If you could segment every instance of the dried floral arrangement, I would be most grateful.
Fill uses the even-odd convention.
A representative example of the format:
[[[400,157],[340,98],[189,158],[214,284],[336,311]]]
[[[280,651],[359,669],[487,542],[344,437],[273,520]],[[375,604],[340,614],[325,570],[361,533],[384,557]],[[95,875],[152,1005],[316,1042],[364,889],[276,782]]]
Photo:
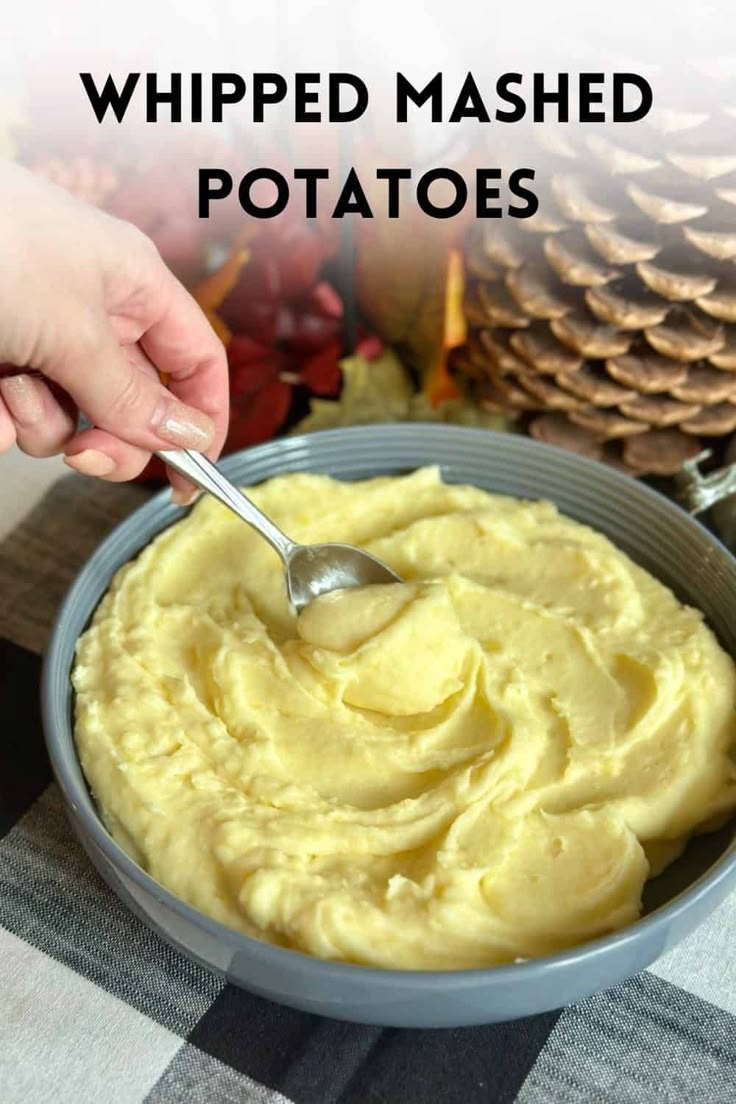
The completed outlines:
[[[47,131],[45,121],[50,112],[41,89],[21,105],[0,97],[0,150],[84,199],[136,224],[154,240],[165,261],[194,294],[226,346],[231,380],[231,420],[225,451],[230,452],[299,428],[307,431],[320,425],[404,419],[447,420],[505,428],[506,418],[479,409],[447,373],[447,352],[466,337],[462,310],[462,262],[457,249],[465,224],[434,224],[429,235],[422,215],[411,214],[388,227],[377,221],[360,227],[347,270],[341,234],[345,226],[324,217],[307,221],[289,212],[267,222],[250,219],[232,209],[215,210],[209,220],[197,218],[196,166],[207,161],[242,163],[243,148],[201,130],[183,127],[152,147],[134,143],[123,146],[101,127],[93,131],[74,105],[63,105],[67,124],[63,133]],[[143,474],[146,479],[164,475],[155,460]],[[267,160],[278,164],[278,154],[269,149]],[[252,155],[263,161],[263,149]]]

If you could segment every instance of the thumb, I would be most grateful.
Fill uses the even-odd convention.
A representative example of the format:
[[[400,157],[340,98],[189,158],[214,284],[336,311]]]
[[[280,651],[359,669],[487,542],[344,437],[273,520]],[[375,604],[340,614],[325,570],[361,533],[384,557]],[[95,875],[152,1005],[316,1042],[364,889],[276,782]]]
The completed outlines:
[[[214,423],[207,414],[180,401],[162,385],[154,372],[129,361],[112,331],[108,327],[85,334],[79,329],[74,346],[60,361],[44,371],[71,395],[79,408],[96,425],[128,443],[150,451],[173,446],[204,451],[211,445],[215,431]]]

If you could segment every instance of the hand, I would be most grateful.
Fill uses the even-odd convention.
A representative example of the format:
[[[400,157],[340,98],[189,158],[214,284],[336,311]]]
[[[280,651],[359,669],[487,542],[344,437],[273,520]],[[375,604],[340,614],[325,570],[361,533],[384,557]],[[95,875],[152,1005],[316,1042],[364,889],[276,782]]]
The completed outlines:
[[[64,451],[66,464],[83,473],[117,481],[132,479],[143,470],[153,449],[188,446],[216,459],[224,441],[228,418],[228,384],[225,351],[197,304],[166,267],[151,241],[134,227],[89,206],[13,164],[0,162],[0,361],[33,372],[4,376],[0,367],[0,454],[16,443],[31,456],[47,456]],[[178,502],[191,498],[191,484],[172,473],[171,480]],[[96,427],[76,432],[76,410],[81,410]],[[165,374],[167,387],[160,381],[158,372]]]

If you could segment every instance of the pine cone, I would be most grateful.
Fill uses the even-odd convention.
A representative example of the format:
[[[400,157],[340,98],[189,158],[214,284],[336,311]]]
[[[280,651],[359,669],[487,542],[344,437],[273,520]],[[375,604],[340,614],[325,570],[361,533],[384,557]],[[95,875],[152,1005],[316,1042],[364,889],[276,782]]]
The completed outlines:
[[[490,221],[474,226],[467,245],[467,345],[453,353],[453,371],[466,379],[483,405],[517,416],[533,436],[621,466],[637,474],[673,474],[708,442],[736,430],[736,87],[717,108],[670,107],[653,110],[645,123],[621,127],[536,130],[550,158],[537,178],[544,189],[537,214],[528,220]]]

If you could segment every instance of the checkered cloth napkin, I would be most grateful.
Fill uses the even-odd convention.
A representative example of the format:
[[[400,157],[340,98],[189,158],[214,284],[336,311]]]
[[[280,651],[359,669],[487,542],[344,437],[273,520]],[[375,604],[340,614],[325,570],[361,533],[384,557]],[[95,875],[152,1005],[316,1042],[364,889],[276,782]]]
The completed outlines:
[[[691,937],[640,977],[573,1007],[508,1024],[453,1030],[401,1030],[343,1023],[282,1007],[240,990],[182,957],[140,923],[102,883],[71,833],[44,751],[37,700],[41,656],[55,611],[70,580],[105,532],[146,497],[141,488],[107,486],[75,476],[63,479],[0,549],[0,1103],[150,1104],[243,1102],[249,1104],[504,1104],[562,1104],[668,1102],[672,1104],[732,1104],[736,1099],[736,893]]]

